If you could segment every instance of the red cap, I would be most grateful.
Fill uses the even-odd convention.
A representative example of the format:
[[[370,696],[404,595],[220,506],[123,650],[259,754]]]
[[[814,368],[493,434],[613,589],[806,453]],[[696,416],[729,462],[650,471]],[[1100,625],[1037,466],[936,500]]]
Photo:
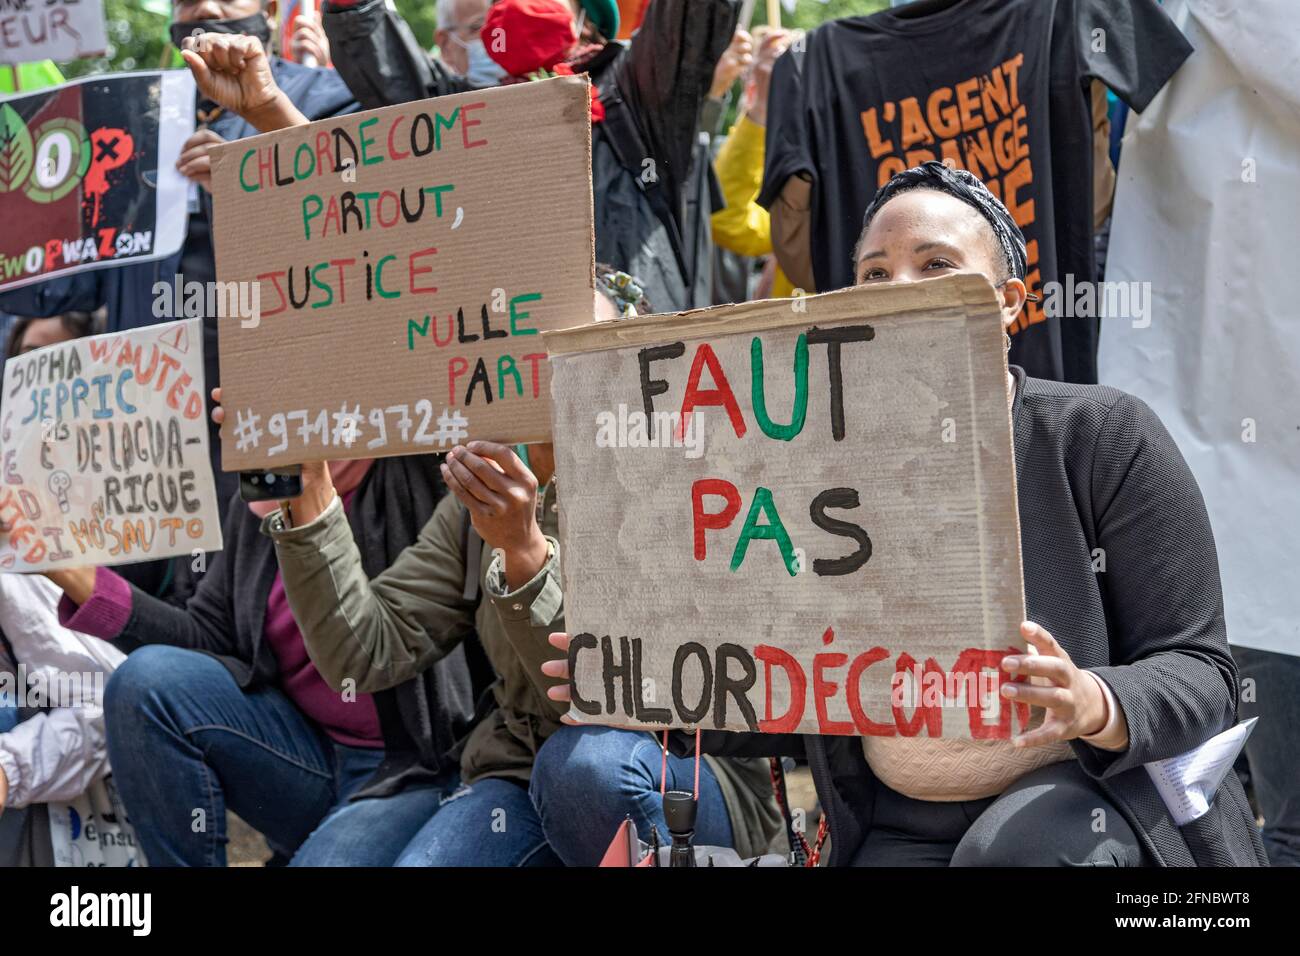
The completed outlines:
[[[565,57],[578,41],[569,6],[561,0],[501,0],[489,9],[481,35],[486,48],[493,60],[512,76],[523,76],[541,69],[550,70]]]

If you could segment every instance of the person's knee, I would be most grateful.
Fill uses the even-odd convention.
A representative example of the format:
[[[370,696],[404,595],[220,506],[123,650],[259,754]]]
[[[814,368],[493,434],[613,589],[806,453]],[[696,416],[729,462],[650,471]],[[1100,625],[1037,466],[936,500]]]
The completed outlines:
[[[615,730],[610,728],[565,726],[551,736],[539,750],[532,772],[530,794],[539,811],[546,800],[564,799],[569,796],[579,799],[594,793],[605,793],[629,786],[629,780],[640,775],[640,750],[642,744],[653,749],[654,740],[640,732]],[[646,786],[653,784],[653,780],[647,780]]]
[[[537,753],[530,777],[529,797],[540,815],[548,804],[566,799],[566,795],[576,790],[580,792],[590,784],[595,770],[591,760],[578,758],[583,749],[582,744],[591,728],[567,726],[558,730],[547,739]]]
[[[183,690],[186,674],[195,665],[196,652],[164,645],[147,645],[132,652],[109,676],[104,692],[104,707],[106,723],[110,728],[127,726],[144,720],[157,719],[159,707],[166,707],[169,696]]]
[[[158,645],[147,645],[133,652],[110,674],[105,688],[104,699],[105,712],[110,722],[116,717],[128,717],[139,713],[142,705],[157,688],[165,684],[164,671],[168,669],[171,655],[176,649]]]
[[[1037,776],[1021,783],[1002,795],[977,818],[957,846],[950,864],[954,867],[1093,866],[1140,866],[1141,856],[1137,837],[1123,815],[1096,789],[1069,772]]]

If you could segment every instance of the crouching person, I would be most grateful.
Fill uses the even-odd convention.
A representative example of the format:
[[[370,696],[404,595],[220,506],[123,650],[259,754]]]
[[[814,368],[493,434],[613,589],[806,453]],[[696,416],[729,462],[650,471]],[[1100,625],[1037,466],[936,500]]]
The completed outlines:
[[[151,865],[225,866],[227,807],[265,835],[272,848],[298,862],[389,866],[456,783],[456,763],[445,755],[471,724],[474,694],[465,657],[459,653],[376,694],[331,689],[313,663],[289,608],[271,542],[258,532],[264,512],[275,503],[249,504],[235,497],[222,523],[225,547],[212,558],[207,573],[183,608],[152,598],[105,567],[47,573],[65,591],[59,612],[65,626],[134,649],[106,684],[105,703],[109,757],[118,787]],[[359,575],[380,573],[412,541],[442,493],[433,457],[321,463],[339,489],[337,534],[353,547]],[[359,803],[382,804],[379,824],[355,830],[341,811]]]
[[[333,687],[352,681],[360,691],[377,691],[409,679],[453,651],[474,629],[496,672],[490,711],[467,739],[461,759],[461,788],[443,803],[396,863],[414,866],[530,866],[596,863],[626,815],[646,834],[652,822],[667,831],[657,800],[662,755],[650,733],[599,729],[584,737],[566,734],[553,746],[543,746],[560,731],[565,705],[548,697],[556,681],[542,675],[542,665],[562,656],[547,642],[550,632],[564,628],[557,534],[558,506],[551,446],[528,446],[528,465],[509,446],[477,440],[449,452],[441,473],[450,490],[416,541],[380,576],[367,581],[326,471],[304,469],[304,495],[267,520],[266,530],[275,541],[288,597],[316,664]],[[780,824],[765,765],[711,762],[701,772],[700,839],[747,853],[764,852]],[[528,787],[539,772],[549,794],[558,780],[568,785],[561,799],[541,801],[547,825],[534,807]],[[686,761],[672,760],[670,786],[686,787]],[[607,786],[602,769],[606,764],[627,770],[619,786]],[[357,806],[345,812],[358,817],[382,812],[382,807]],[[598,295],[598,314],[617,315],[609,301]]]
[[[1236,719],[1237,677],[1227,640],[1213,535],[1195,480],[1159,420],[1140,400],[1111,388],[1039,381],[1012,366],[1004,383],[1013,426],[1027,617],[1018,631],[1030,652],[1004,657],[1002,669],[1037,682],[1006,682],[1000,693],[1016,702],[1045,708],[1043,723],[1013,739],[764,735],[704,732],[703,750],[717,754],[801,754],[807,758],[830,832],[830,865],[903,866],[1097,865],[1114,866],[1262,865],[1266,862],[1257,828],[1236,775],[1228,773],[1203,817],[1177,827],[1143,765],[1183,754],[1231,726]],[[982,273],[1000,296],[1004,327],[1009,328],[1025,303],[1026,243],[1007,208],[970,173],[932,161],[893,176],[869,206],[855,256],[858,283],[907,282],[959,272]],[[546,664],[546,676],[568,679],[568,660]],[[1104,575],[1092,563],[1098,552],[1107,555]],[[562,684],[551,694],[567,702],[571,688]],[[555,647],[568,650],[569,636],[556,633]]]
[[[461,786],[436,806],[395,863],[400,866],[532,866],[558,864],[541,831],[525,790],[538,746],[557,727],[560,708],[548,699],[539,664],[553,655],[546,630],[562,619],[560,585],[554,542],[554,485],[539,495],[537,479],[510,448],[486,441],[453,448],[442,467],[442,477],[455,496],[444,497],[414,542],[373,579],[367,573],[328,470],[304,465],[303,494],[267,518],[265,531],[275,543],[288,601],[317,667],[331,686],[375,693],[413,679],[456,652],[474,631],[499,679],[492,685],[487,714],[465,741],[460,761]],[[356,828],[383,824],[384,807],[358,804],[345,811]]]

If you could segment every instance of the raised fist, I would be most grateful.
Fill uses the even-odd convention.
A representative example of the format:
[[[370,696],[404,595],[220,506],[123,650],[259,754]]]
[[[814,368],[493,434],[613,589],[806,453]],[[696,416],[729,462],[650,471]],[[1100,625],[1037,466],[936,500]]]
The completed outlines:
[[[199,89],[205,97],[253,122],[251,117],[275,104],[280,95],[280,90],[273,77],[265,50],[257,37],[235,34],[200,33],[186,38],[183,42],[181,54],[194,76]]]

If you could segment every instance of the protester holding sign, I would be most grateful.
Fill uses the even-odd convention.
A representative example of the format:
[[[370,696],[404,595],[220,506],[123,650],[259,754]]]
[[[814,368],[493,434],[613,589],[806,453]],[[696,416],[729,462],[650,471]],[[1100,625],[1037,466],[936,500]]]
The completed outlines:
[[[1014,435],[1027,616],[1019,635],[1033,651],[1001,655],[1001,670],[1014,679],[1000,683],[1003,698],[1046,709],[1042,724],[1015,737],[932,737],[881,726],[857,740],[853,724],[824,735],[762,737],[704,732],[705,750],[714,753],[800,753],[808,758],[832,837],[831,863],[865,865],[1262,865],[1263,849],[1239,782],[1229,775],[1205,817],[1176,829],[1142,765],[1184,753],[1231,725],[1237,705],[1236,671],[1227,644],[1212,534],[1196,484],[1160,422],[1143,403],[1114,389],[1043,382],[1012,366],[1005,379]],[[1024,237],[1004,205],[970,174],[931,162],[891,177],[869,206],[854,256],[857,283],[909,282],[956,272],[978,272],[997,289],[1004,327],[1010,327],[1026,301]],[[561,730],[547,746],[563,746],[601,731],[587,727]],[[603,789],[619,787],[627,768],[615,764],[603,769]],[[547,677],[569,677],[568,661],[544,664]],[[572,654],[570,637],[560,633],[551,640]],[[570,700],[570,687],[550,691],[555,700]],[[600,821],[611,834],[618,821]]]
[[[301,860],[348,865],[390,865],[455,784],[457,773],[444,754],[470,727],[476,693],[462,653],[373,694],[355,686],[334,692],[311,661],[288,604],[271,542],[258,531],[264,517],[274,506],[232,500],[226,513],[225,543],[184,608],[177,608],[151,598],[104,567],[49,573],[64,592],[59,615],[66,626],[135,650],[109,681],[106,698],[110,761],[148,857],[155,865],[224,866],[227,806],[266,835],[272,846]],[[356,541],[359,573],[375,574],[402,552],[432,512],[441,493],[433,458],[407,458],[337,463],[330,467],[341,496],[338,533]],[[366,797],[383,798],[379,820],[360,839],[336,811]]]
[[[289,507],[289,520],[271,519],[287,593],[321,673],[337,687],[352,679],[371,692],[410,679],[458,648],[467,632],[474,629],[502,681],[494,687],[495,708],[470,737],[461,760],[463,792],[445,805],[397,858],[398,865],[540,865],[561,862],[549,847],[525,789],[537,749],[558,724],[559,710],[546,699],[536,668],[549,653],[544,636],[562,612],[553,544],[557,520],[554,483],[544,493],[537,518],[537,486],[549,482],[547,446],[536,446],[528,469],[511,450],[492,441],[453,446],[443,474],[459,501],[444,500],[415,544],[382,577],[368,583],[342,533],[342,518],[326,471],[312,464],[303,467],[304,494]],[[437,150],[442,183],[459,183],[465,221],[459,233],[423,231],[413,252],[394,244],[388,258],[411,263],[410,283],[374,279],[400,305],[403,290],[426,291],[428,244],[438,235],[441,293],[482,296],[482,246],[472,242],[483,221],[477,182],[461,165],[476,161],[507,181],[520,156],[502,150],[544,104],[552,104],[558,119],[532,134],[572,168],[587,153],[588,86],[569,77],[519,88],[448,97],[419,108],[388,108],[362,118],[354,134],[336,125],[305,134],[267,139],[255,168],[247,152],[222,168],[249,173],[221,178],[232,196],[264,189],[261,169],[274,169],[276,155],[306,155],[321,136],[374,144],[369,185],[396,198],[418,157]],[[434,344],[478,350],[476,372],[464,383],[470,360],[452,351],[447,381],[468,414],[461,427],[527,432],[538,406],[510,406],[493,418],[489,366],[501,372],[510,355],[482,354],[492,340],[497,346],[573,315],[581,275],[589,275],[591,222],[582,180],[544,181],[551,196],[565,189],[549,247],[512,267],[512,283],[522,283],[532,322],[495,321],[487,305],[481,307],[482,326],[467,327],[462,309],[456,312],[457,335],[423,325],[398,312],[409,350]],[[203,91],[252,115],[264,131],[303,127],[305,120],[271,84],[245,39],[202,36],[186,43],[184,55]],[[762,851],[776,826],[766,768],[727,764],[722,773],[735,804],[718,801],[700,824],[716,821],[718,842],[746,839],[747,856]],[[384,381],[392,400],[373,402],[379,414],[356,417],[373,431],[350,436],[392,454],[408,436],[395,425],[383,432],[385,409],[408,398],[400,380],[406,370]],[[341,200],[325,202],[313,192],[299,199],[304,231],[338,242],[346,226]],[[245,409],[255,388],[231,403],[236,450],[263,460],[271,451],[250,437],[255,416],[269,424],[276,416]],[[256,330],[262,348],[301,352],[301,338],[290,337],[286,326]],[[238,268],[265,270],[275,265],[243,248],[266,237],[245,235],[240,243]],[[342,816],[360,829],[385,807],[374,804],[349,807]],[[385,315],[365,301],[351,310],[354,321],[379,320]],[[339,247],[330,260],[354,265],[363,257]],[[313,325],[314,347],[325,355],[328,332]],[[471,523],[489,548],[470,546]],[[359,375],[369,398],[380,386]],[[281,441],[277,454],[303,456]],[[431,379],[430,367],[420,366],[419,383]],[[451,127],[440,151],[437,129]],[[470,469],[487,478],[487,486],[470,479]],[[483,495],[498,512],[484,515]],[[327,390],[331,404],[340,389],[336,382]],[[304,192],[313,181],[303,165]],[[476,387],[488,404],[474,403]],[[512,822],[499,826],[499,810]],[[429,133],[405,145],[422,128]],[[273,240],[267,254],[281,253]]]
[[[527,791],[538,749],[559,728],[563,707],[546,698],[551,682],[541,676],[540,665],[554,656],[545,635],[563,624],[563,600],[559,580],[557,491],[548,444],[528,446],[528,466],[509,448],[489,441],[454,447],[441,471],[455,498],[445,498],[419,537],[382,575],[367,581],[345,530],[339,499],[326,470],[304,464],[304,494],[288,504],[287,517],[271,517],[266,528],[275,541],[288,598],[319,668],[334,687],[353,679],[361,690],[376,690],[413,678],[458,649],[467,633],[475,631],[500,679],[493,686],[493,709],[467,739],[461,761],[462,789],[435,814],[398,859],[397,866],[536,866],[591,860],[558,856],[549,845]],[[765,766],[723,759],[701,774],[705,791],[717,796],[701,813],[697,828],[725,846],[735,841],[746,855],[763,852],[778,826]],[[357,805],[343,812],[359,828],[385,811],[381,805]],[[618,752],[657,751],[650,736],[630,731]],[[619,794],[611,797],[612,813],[642,815],[642,809]],[[603,295],[597,297],[597,314],[613,319],[617,314]]]
[[[205,292],[216,278],[211,236],[211,217],[205,193],[190,213],[181,250],[156,262],[120,265],[42,282],[22,289],[0,293],[0,310],[27,316],[51,316],[74,310],[107,309],[107,329],[116,332],[180,317],[203,317],[208,383],[218,385],[217,314],[208,308],[209,295],[191,293],[196,288]],[[195,30],[254,37],[263,47],[266,63],[280,90],[306,115],[314,119],[346,113],[357,109],[351,93],[335,71],[308,68],[269,54],[270,20],[276,9],[276,0],[179,0],[172,6],[171,41],[176,47]],[[206,187],[209,167],[208,152],[216,143],[244,138],[257,131],[243,117],[201,96],[196,106],[197,131],[182,145],[179,165],[183,175]],[[211,433],[212,468],[223,504],[235,491],[237,477],[220,471],[219,443],[215,429]]]

